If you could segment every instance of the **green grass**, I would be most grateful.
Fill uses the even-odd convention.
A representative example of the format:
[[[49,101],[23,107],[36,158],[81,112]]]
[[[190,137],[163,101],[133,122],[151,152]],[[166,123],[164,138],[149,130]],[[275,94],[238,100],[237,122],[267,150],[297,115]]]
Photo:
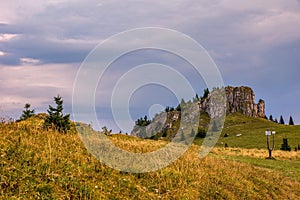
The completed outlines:
[[[203,159],[199,159],[198,155],[200,147],[193,144],[184,155],[169,166],[158,171],[141,174],[134,174],[122,172],[109,168],[94,158],[86,149],[73,128],[69,134],[61,134],[55,131],[46,131],[41,128],[43,116],[37,116],[24,122],[16,123],[10,123],[0,122],[0,199],[297,199],[300,195],[299,171],[297,154],[293,157],[287,152],[281,155],[273,153],[281,159],[273,161],[255,157],[260,153],[255,150],[253,155],[246,149],[240,149],[240,153],[247,153],[244,155],[236,155],[219,148]],[[121,135],[109,136],[113,143],[132,152],[139,152],[152,151],[167,143],[163,141],[147,140]],[[290,172],[294,173],[296,178],[290,176]]]
[[[292,155],[288,152],[274,152],[275,159],[266,159],[267,155],[267,151],[264,151],[252,149],[248,150],[242,149],[215,148],[211,154],[211,155],[228,160],[230,160],[249,164],[277,171],[278,173],[282,173],[285,176],[300,182],[300,154],[296,155],[297,154],[292,154]]]
[[[288,138],[288,142],[293,151],[300,143],[300,125],[291,126],[287,125],[281,125],[261,118],[247,117],[243,115],[238,113],[236,113],[227,115],[222,133],[218,141],[217,146],[224,147],[225,143],[230,147],[249,148],[266,148],[266,139],[265,132],[268,128],[276,131],[275,138],[275,149],[280,149],[282,142],[282,138]],[[195,144],[201,144],[203,140],[201,139],[196,139]],[[229,135],[229,137],[224,137],[225,133]],[[239,137],[235,136],[238,134],[243,134]]]

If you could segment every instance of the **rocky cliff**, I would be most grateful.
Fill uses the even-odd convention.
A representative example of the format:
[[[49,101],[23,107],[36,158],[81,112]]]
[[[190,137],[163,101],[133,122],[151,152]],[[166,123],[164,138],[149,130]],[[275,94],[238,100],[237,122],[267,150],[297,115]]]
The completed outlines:
[[[240,112],[245,115],[247,116],[264,118],[265,116],[265,104],[264,100],[260,99],[257,104],[256,102],[255,104],[255,95],[252,89],[249,87],[244,86],[238,87],[227,86],[225,89],[226,97],[227,101],[226,106],[226,112],[227,114],[231,113]],[[210,93],[207,98],[201,100],[200,103],[200,108],[210,114],[210,108],[209,104],[210,98]]]

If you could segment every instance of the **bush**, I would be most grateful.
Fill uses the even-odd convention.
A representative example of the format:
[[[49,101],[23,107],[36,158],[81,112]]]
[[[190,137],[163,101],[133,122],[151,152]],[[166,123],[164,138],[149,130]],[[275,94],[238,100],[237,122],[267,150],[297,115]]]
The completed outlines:
[[[205,138],[207,134],[205,130],[202,128],[198,128],[196,137],[203,138]]]

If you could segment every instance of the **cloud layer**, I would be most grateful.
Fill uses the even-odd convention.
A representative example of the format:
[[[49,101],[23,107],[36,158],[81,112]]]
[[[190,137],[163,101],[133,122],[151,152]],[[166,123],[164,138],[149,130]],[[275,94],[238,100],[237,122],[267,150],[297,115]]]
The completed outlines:
[[[300,72],[300,1],[270,0],[263,1],[211,0],[140,1],[139,0],[125,1],[118,0],[106,1],[92,0],[88,1],[70,0],[26,1],[22,2],[14,0],[1,3],[0,14],[0,89],[1,93],[0,110],[14,116],[19,114],[25,102],[29,102],[44,111],[54,94],[60,93],[65,96],[67,105],[71,108],[72,85],[79,65],[95,46],[112,35],[133,28],[155,26],[174,29],[190,36],[206,48],[218,66],[224,78],[225,84],[236,85],[249,85],[255,90],[257,97],[265,99],[267,104],[267,113],[277,117],[283,115],[287,120],[290,115],[294,116],[294,122],[300,123],[300,113],[297,104],[300,94],[300,82],[298,76]],[[146,63],[155,57],[145,54],[138,59]],[[120,70],[116,67],[108,76],[116,77]],[[132,62],[137,57],[131,56],[123,64]],[[192,76],[192,72],[187,72],[186,76]],[[109,87],[114,82],[107,82]],[[197,92],[201,92],[203,88],[199,88]],[[163,60],[157,57],[156,61]]]

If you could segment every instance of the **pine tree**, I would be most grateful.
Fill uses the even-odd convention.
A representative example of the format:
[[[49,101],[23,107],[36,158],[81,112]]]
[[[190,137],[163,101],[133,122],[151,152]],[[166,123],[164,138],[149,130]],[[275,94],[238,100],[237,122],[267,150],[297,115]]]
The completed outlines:
[[[283,119],[282,115],[281,114],[279,124],[285,124],[284,120]]]
[[[35,112],[34,110],[30,110],[30,106],[31,106],[30,104],[26,103],[24,107],[26,109],[24,110],[23,111],[23,112],[19,120],[16,121],[22,121],[27,119],[31,117],[32,116],[34,116]]]
[[[203,138],[205,138],[207,134],[205,130],[202,128],[198,127],[197,133],[196,137]]]
[[[290,116],[289,121],[289,125],[294,125],[293,119],[292,116]]]
[[[49,104],[49,108],[47,111],[49,115],[48,116],[45,120],[44,125],[47,128],[54,128],[58,130],[59,132],[63,132],[65,133],[69,130],[70,130],[71,125],[70,122],[70,116],[69,114],[65,115],[63,113],[63,102],[62,97],[58,95],[57,97],[54,97],[54,100],[56,104],[56,108],[55,108],[50,105]]]
[[[207,88],[205,89],[204,90],[203,99],[207,98],[209,94],[209,89]]]
[[[176,111],[181,111],[181,105],[179,103],[177,107],[176,106]]]
[[[272,114],[271,116],[270,114],[269,119],[270,121],[274,122]]]

